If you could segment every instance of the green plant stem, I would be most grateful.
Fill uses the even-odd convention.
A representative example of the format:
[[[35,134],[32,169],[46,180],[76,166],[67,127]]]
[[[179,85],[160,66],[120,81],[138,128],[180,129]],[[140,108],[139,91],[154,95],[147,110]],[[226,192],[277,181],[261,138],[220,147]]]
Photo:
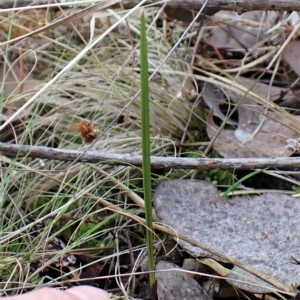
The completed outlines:
[[[143,178],[144,196],[145,206],[146,226],[147,224],[146,234],[148,257],[148,266],[150,271],[154,270],[153,236],[152,212],[151,191],[151,172],[150,149],[150,132],[149,99],[148,71],[147,39],[146,32],[145,18],[143,13],[141,18],[140,39],[140,68],[141,90],[141,117],[142,139],[142,162]],[[152,272],[149,273],[150,283],[150,287],[155,281],[155,274]]]

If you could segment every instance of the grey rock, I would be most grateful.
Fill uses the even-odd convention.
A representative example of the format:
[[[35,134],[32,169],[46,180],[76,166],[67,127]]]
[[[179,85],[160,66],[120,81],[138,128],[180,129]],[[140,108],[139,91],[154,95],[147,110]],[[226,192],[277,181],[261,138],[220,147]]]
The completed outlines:
[[[218,192],[215,186],[209,183],[198,180],[171,180],[163,182],[158,185],[154,194],[154,207],[157,215],[162,222],[173,228],[178,232],[228,256],[253,267],[288,285],[296,287],[300,286],[300,265],[295,264],[291,257],[300,258],[300,224],[299,219],[300,201],[290,196],[277,193],[266,193],[260,196],[236,197],[227,201],[218,201]],[[253,276],[236,267],[232,270],[238,272],[240,276],[231,274],[229,277],[245,281],[258,283],[262,287],[254,287],[250,284],[234,283],[238,287],[256,293],[268,292],[268,284]],[[211,257],[210,253],[183,241],[179,240],[179,244],[183,247],[193,256],[207,255]],[[217,257],[212,257],[219,260]]]
[[[211,299],[206,292],[193,278],[190,274],[183,272],[171,270],[167,272],[156,272],[157,286],[157,294],[159,300],[209,300]],[[159,261],[156,267],[156,270],[177,269],[181,269],[176,265],[166,261]]]

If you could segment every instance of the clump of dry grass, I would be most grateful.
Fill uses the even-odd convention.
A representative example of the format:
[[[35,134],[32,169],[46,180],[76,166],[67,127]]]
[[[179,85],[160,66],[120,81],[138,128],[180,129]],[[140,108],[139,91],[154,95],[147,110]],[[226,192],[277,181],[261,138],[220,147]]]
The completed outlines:
[[[89,248],[86,255],[93,252],[93,244],[102,247],[109,245],[116,246],[110,257],[117,257],[120,250],[107,232],[107,228],[113,231],[122,231],[120,227],[124,222],[122,215],[112,213],[113,207],[129,212],[137,211],[135,203],[144,204],[137,194],[141,189],[141,173],[138,168],[126,167],[110,167],[103,165],[85,165],[25,158],[16,160],[1,156],[2,197],[1,202],[1,247],[2,253],[0,271],[3,275],[1,288],[5,288],[9,294],[17,292],[21,286],[24,290],[35,284],[41,285],[49,270],[57,269],[59,276],[50,280],[49,284],[55,285],[63,280],[76,278],[74,269],[79,267],[79,263],[61,268],[53,262],[79,248]],[[119,114],[139,90],[139,14],[136,14],[106,36],[70,70],[64,74],[10,123],[1,139],[6,142],[54,147],[65,149],[87,149],[76,130],[76,124],[87,121],[104,133],[92,148],[107,152],[137,154],[141,154],[140,111],[140,101],[138,96],[125,112]],[[151,119],[152,155],[174,155],[181,139],[192,105],[187,99],[176,97],[182,90],[188,66],[177,53],[165,64],[150,83],[151,97]],[[63,69],[73,57],[81,53],[89,40],[89,23],[79,30],[81,37],[73,30],[76,22],[57,29],[43,38],[31,42],[42,45],[28,52],[26,47],[31,48],[29,39],[21,44],[25,70],[30,70],[33,64],[37,64],[38,68],[32,72],[36,78],[39,72],[46,82]],[[23,92],[3,96],[1,122],[5,121],[41,89],[44,83],[32,80],[32,85],[25,85]],[[158,66],[173,44],[164,36],[163,29],[154,25],[149,28],[149,65],[153,70]],[[94,33],[95,38],[105,32],[115,19],[116,15],[98,12]],[[47,260],[43,259],[51,241],[56,237],[60,237],[62,233],[69,239],[64,248],[47,252]],[[149,24],[158,11],[151,9],[147,11]],[[43,231],[37,231],[34,222],[41,222],[45,227]],[[104,258],[100,255],[96,260],[101,264]],[[17,260],[12,259],[12,254],[18,252]],[[145,246],[142,237],[139,248]],[[103,207],[103,203],[110,203],[110,207]],[[87,224],[87,218],[93,222]]]

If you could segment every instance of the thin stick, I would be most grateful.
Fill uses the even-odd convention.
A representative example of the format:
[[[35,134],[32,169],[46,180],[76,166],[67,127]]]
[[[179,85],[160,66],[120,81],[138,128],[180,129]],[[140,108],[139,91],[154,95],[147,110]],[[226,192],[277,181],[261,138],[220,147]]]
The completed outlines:
[[[270,168],[273,169],[285,169],[283,170],[299,169],[300,165],[300,157],[283,157],[261,158],[236,158],[218,159],[196,158],[168,157],[161,157],[151,156],[151,167],[154,169],[199,169],[203,170],[224,169],[249,170]],[[23,157],[29,157],[62,161],[70,161],[74,162],[76,160],[83,163],[100,163],[108,165],[130,165],[140,167],[142,164],[142,156],[129,154],[116,154],[97,151],[88,151],[68,150],[45,147],[37,146],[29,146],[14,144],[0,143],[0,153],[7,156],[20,158]]]
[[[210,0],[206,7],[209,9],[211,8],[221,10],[228,10],[237,11],[238,13],[242,13],[247,11],[260,10],[294,11],[300,11],[300,0],[263,0],[265,1],[257,0],[242,0],[238,1],[234,0]],[[172,7],[193,9],[197,11],[201,8],[205,1],[206,0],[177,0],[167,1],[147,0],[144,5],[160,6],[164,3],[168,3],[168,6]],[[4,8],[21,7],[31,5],[39,6],[38,5],[47,7],[49,2],[48,0],[40,0],[36,1],[30,0],[6,0],[4,1],[0,1],[0,8]],[[123,0],[122,4],[125,9],[134,7],[139,4],[140,0]],[[74,2],[79,6],[81,5],[79,1],[74,1],[70,1],[70,3],[60,0],[56,0],[57,4],[49,4],[53,6],[55,5],[74,6]],[[85,5],[93,1],[84,1]]]

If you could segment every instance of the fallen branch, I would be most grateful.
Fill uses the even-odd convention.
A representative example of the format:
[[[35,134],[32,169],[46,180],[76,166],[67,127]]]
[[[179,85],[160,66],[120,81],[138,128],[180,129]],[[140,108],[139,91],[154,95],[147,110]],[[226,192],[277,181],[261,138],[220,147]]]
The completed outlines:
[[[195,158],[167,157],[163,157],[151,156],[151,165],[153,169],[199,169],[203,170],[224,169],[249,170],[270,168],[273,169],[300,169],[300,157],[284,157],[262,158],[237,158],[217,159]],[[142,166],[142,158],[140,155],[124,154],[118,154],[106,153],[98,151],[87,151],[67,150],[36,146],[28,146],[4,143],[0,143],[0,153],[7,156],[16,158],[27,157],[65,161],[76,161],[84,163],[100,163],[108,165],[125,165]]]
[[[237,11],[238,13],[242,13],[247,11],[260,10],[294,11],[300,11],[300,0],[263,0],[238,0],[240,1],[232,0],[210,0],[207,5],[207,9],[222,10],[228,10]],[[0,8],[6,8],[19,7],[31,5],[43,5],[47,6],[49,4],[49,0],[39,0],[35,1],[31,0],[6,0],[4,1],[0,1]],[[169,7],[184,8],[192,9],[198,11],[202,6],[205,0],[174,0],[170,1],[166,1]],[[123,0],[121,5],[125,8],[131,8],[138,4],[141,0]],[[146,5],[160,6],[164,3],[161,1],[153,0],[149,0]],[[71,6],[67,1],[57,0],[57,5],[66,6]],[[54,3],[54,1],[50,1],[50,3]],[[80,3],[78,0],[78,6]],[[112,1],[113,4],[116,1]],[[71,2],[76,2],[74,1],[68,1]]]

